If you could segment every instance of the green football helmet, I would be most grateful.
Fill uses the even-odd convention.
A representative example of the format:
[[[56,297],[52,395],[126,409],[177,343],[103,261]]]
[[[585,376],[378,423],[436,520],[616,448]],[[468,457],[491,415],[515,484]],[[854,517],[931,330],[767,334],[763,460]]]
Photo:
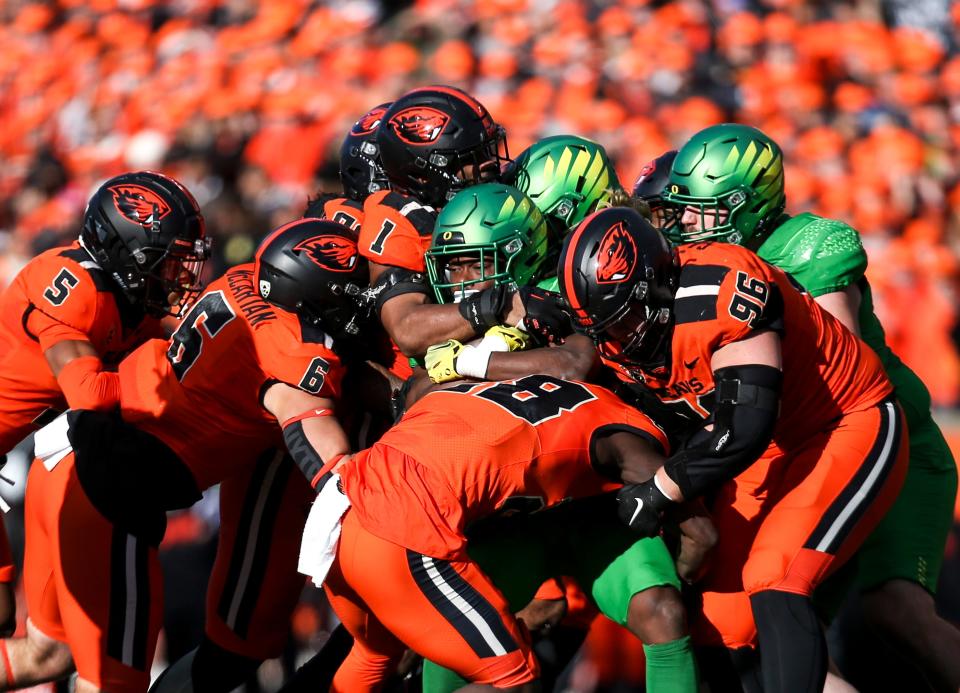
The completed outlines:
[[[687,231],[678,220],[666,233],[675,243],[715,239],[733,243],[743,243],[777,219],[783,211],[785,204],[783,156],[779,146],[759,129],[739,124],[721,124],[706,128],[693,136],[679,151],[671,168],[669,181],[662,195],[663,199],[681,210],[685,207],[699,209],[702,230]],[[715,223],[725,214],[725,220]]]
[[[502,179],[530,197],[546,218],[558,241],[562,240],[566,233],[608,200],[610,190],[621,187],[615,170],[602,146],[585,138],[569,135],[561,135],[542,139],[524,150],[505,170]]]
[[[472,186],[459,192],[445,204],[437,218],[430,248],[426,251],[426,265],[429,278],[439,303],[450,303],[457,294],[461,297],[470,292],[469,286],[493,280],[495,286],[507,283],[523,286],[539,279],[547,251],[547,227],[543,216],[531,199],[513,187],[498,183],[485,183]],[[447,261],[464,257],[477,258],[482,269],[479,278],[460,282],[450,282],[446,270]],[[487,265],[492,265],[492,272],[488,271]]]

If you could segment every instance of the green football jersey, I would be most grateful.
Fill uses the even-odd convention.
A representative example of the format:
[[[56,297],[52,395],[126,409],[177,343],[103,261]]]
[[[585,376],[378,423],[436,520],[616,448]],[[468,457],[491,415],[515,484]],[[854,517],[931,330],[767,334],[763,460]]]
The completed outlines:
[[[559,293],[559,285],[557,276],[555,274],[554,276],[545,278],[537,282],[537,287],[546,290],[556,293]]]
[[[874,311],[871,290],[865,276],[867,257],[858,232],[845,223],[808,213],[804,213],[793,217],[784,216],[782,221],[755,250],[760,257],[788,273],[815,298],[825,294],[840,291],[852,285],[857,285],[862,295],[858,318],[862,339],[878,354],[891,381],[908,420],[908,425],[919,417],[929,415],[931,401],[929,392],[922,382],[887,345],[884,330]]]

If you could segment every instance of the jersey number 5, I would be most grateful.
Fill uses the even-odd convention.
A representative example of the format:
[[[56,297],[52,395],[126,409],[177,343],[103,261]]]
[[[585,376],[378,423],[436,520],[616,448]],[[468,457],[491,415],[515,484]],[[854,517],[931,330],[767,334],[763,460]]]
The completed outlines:
[[[54,280],[51,286],[45,289],[43,293],[43,297],[54,306],[60,306],[69,296],[71,290],[79,284],[79,280],[67,268],[62,268]]]
[[[167,357],[178,380],[182,381],[186,374],[200,356],[205,339],[215,337],[236,315],[220,290],[205,295],[195,304],[173,335],[167,353]]]

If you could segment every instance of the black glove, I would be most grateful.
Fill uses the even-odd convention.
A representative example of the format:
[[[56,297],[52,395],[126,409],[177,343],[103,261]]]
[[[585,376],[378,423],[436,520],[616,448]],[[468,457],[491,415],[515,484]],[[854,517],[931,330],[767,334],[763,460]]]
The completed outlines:
[[[639,534],[645,537],[652,537],[658,535],[664,511],[673,503],[666,495],[662,493],[652,478],[644,483],[626,485],[617,493],[618,515],[623,523]]]
[[[482,336],[490,328],[501,323],[500,316],[510,295],[506,283],[498,286],[480,291],[461,300],[458,305],[460,313],[472,326],[477,336]]]
[[[525,316],[523,320],[523,328],[532,338],[536,346],[542,347],[551,344],[560,344],[574,331],[571,318],[565,307],[565,302],[559,294],[536,287],[521,287],[519,291],[525,310]]]

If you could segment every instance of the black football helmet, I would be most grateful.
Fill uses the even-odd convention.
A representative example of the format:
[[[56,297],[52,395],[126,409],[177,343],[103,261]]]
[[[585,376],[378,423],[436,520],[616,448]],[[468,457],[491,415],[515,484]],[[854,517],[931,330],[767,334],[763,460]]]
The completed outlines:
[[[384,116],[376,137],[384,170],[393,188],[417,197],[422,203],[439,208],[459,190],[472,184],[497,180],[505,163],[509,161],[505,130],[492,119],[487,109],[469,94],[450,86],[432,86],[412,90],[396,100]]]
[[[347,134],[342,144],[340,152],[340,177],[344,192],[347,197],[362,202],[369,195],[380,190],[389,188],[389,182],[383,170],[376,135],[384,115],[393,103],[388,102],[379,105],[369,111],[358,120]]]
[[[200,276],[203,264],[209,255],[211,241],[206,236],[204,220],[196,201],[189,191],[177,181],[157,172],[140,171],[123,174],[108,180],[94,193],[85,210],[80,242],[98,265],[114,279],[131,303],[142,306],[146,313],[154,316],[181,315],[203,287]]]
[[[558,279],[561,293],[570,306],[575,328],[592,338],[605,358],[628,365],[651,365],[663,356],[673,324],[673,303],[678,284],[679,273],[674,253],[663,236],[637,211],[623,206],[600,210],[584,220],[565,241],[558,267]]]
[[[678,209],[664,201],[661,194],[666,188],[669,181],[671,167],[677,155],[677,150],[669,150],[644,165],[634,185],[632,193],[633,197],[647,203],[651,211],[652,223],[659,229],[666,229],[679,219]]]
[[[263,299],[282,308],[296,313],[309,324],[319,327],[334,339],[356,336],[371,312],[366,290],[369,282],[367,261],[360,256],[357,246],[357,233],[349,228],[333,221],[308,218],[297,220],[280,227],[265,239],[255,257],[255,274],[259,293]]]

